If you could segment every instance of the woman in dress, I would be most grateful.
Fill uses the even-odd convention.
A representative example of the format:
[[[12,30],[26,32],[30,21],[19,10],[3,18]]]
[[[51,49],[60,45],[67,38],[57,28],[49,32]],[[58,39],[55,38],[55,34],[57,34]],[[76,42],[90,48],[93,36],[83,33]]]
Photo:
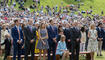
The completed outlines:
[[[47,49],[49,49],[48,40],[47,42],[48,37],[47,28],[46,30],[46,26],[43,22],[40,26],[38,33],[39,33],[39,40],[37,45],[37,49],[39,49],[40,53],[39,52],[40,58],[40,60],[42,60],[41,57],[42,49],[43,51],[43,60],[46,60],[45,56],[46,58]]]
[[[58,34],[56,39],[58,43],[59,40],[60,42],[61,35],[65,34],[62,32],[64,32],[61,25],[59,25],[58,28]]]
[[[36,35],[37,37],[35,47],[35,53],[39,53],[39,49],[37,49],[37,46],[39,38],[39,32],[38,34],[39,27],[39,23],[36,23],[35,25],[36,31]]]
[[[88,34],[89,39],[88,46],[88,51],[91,52],[91,60],[94,60],[94,52],[96,52],[98,47],[97,36],[97,31],[95,27],[95,24],[91,24],[90,27]]]
[[[2,27],[1,34],[1,43],[3,43],[6,37],[4,36],[9,35],[9,33],[7,29],[6,30],[6,26],[5,23]],[[4,49],[4,46],[1,46],[1,49]]]
[[[69,57],[69,51],[67,49],[65,39],[67,38],[63,35],[61,35],[61,38],[59,42],[58,43],[56,51],[56,54],[62,56],[62,60],[65,60],[65,58],[68,59]]]
[[[83,52],[85,51],[85,47],[86,39],[86,34],[85,27],[82,27],[81,30],[81,40],[80,47],[80,51]]]

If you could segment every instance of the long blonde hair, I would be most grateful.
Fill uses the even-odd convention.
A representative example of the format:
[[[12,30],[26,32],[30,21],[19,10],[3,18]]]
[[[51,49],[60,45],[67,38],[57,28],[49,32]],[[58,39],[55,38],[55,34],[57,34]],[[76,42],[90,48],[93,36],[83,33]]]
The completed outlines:
[[[95,24],[91,24],[90,26],[91,27],[89,28],[94,30],[95,28]]]

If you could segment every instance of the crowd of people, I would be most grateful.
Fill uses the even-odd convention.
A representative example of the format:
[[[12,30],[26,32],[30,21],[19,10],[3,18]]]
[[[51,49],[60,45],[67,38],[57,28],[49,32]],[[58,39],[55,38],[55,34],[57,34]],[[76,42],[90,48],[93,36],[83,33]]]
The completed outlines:
[[[7,56],[12,55],[13,55],[13,60],[16,60],[16,55],[18,56],[18,60],[21,60],[21,55],[23,55],[26,57],[23,59],[28,60],[28,55],[31,54],[31,60],[34,60],[34,54],[39,54],[39,60],[42,60],[42,55],[40,54],[43,54],[43,60],[46,60],[46,53],[48,56],[48,60],[51,60],[51,54],[52,52],[53,60],[56,60],[56,55],[60,55],[62,58],[62,60],[68,59],[73,60],[79,60],[79,52],[87,52],[85,51],[91,52],[91,60],[94,60],[94,53],[97,52],[97,56],[102,56],[102,50],[105,50],[105,20],[104,16],[98,15],[92,15],[92,11],[83,11],[81,12],[77,9],[72,6],[70,8],[60,7],[59,6],[59,11],[57,6],[53,8],[50,8],[47,4],[46,8],[45,6],[46,12],[43,11],[44,9],[43,5],[40,10],[32,12],[31,13],[29,8],[24,10],[25,11],[18,11],[13,7],[5,6],[7,7],[1,8],[0,9],[0,50],[5,52],[4,60],[7,60]],[[74,13],[78,10],[79,11],[78,14]],[[83,15],[84,13],[88,15],[85,17]],[[69,53],[71,53],[70,57],[69,54]],[[91,15],[91,16],[87,16],[89,15]]]

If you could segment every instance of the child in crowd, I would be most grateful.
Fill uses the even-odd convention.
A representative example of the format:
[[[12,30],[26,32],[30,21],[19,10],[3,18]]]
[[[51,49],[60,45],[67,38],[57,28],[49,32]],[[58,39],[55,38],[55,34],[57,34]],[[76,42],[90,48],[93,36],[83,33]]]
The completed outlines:
[[[11,48],[12,43],[11,45],[11,38],[9,34],[8,34],[4,37],[6,37],[5,41],[2,43],[0,44],[3,45],[5,44],[5,53],[4,60],[7,60],[7,56],[11,55],[10,54]]]
[[[56,54],[62,56],[62,60],[67,60],[69,57],[69,51],[67,49],[65,41],[65,36],[63,35],[61,35],[61,38],[59,42],[58,43],[57,47]]]

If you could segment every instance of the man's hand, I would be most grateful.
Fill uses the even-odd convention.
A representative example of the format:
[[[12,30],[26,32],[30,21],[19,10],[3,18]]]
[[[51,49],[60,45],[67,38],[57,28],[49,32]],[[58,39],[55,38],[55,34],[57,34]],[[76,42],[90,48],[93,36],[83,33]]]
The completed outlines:
[[[60,50],[64,52],[68,50]]]
[[[24,44],[22,47],[23,50],[24,46]]]
[[[43,45],[46,45],[45,41],[44,43],[43,41]]]
[[[71,42],[70,38],[68,41],[69,42]]]
[[[33,43],[34,42],[33,38],[30,42]]]
[[[98,38],[99,41],[102,41],[103,38]]]
[[[56,44],[57,43],[56,38],[53,38],[53,40]]]
[[[18,40],[17,43],[21,44],[23,42],[20,40]]]
[[[81,39],[77,38],[77,42]]]

